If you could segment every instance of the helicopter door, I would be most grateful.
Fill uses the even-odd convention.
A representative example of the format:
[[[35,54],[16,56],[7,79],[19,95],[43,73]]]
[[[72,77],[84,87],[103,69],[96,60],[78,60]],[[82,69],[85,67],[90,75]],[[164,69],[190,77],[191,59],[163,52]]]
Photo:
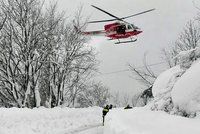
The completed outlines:
[[[118,34],[125,34],[126,26],[125,25],[122,25],[118,26],[116,31],[117,31]]]

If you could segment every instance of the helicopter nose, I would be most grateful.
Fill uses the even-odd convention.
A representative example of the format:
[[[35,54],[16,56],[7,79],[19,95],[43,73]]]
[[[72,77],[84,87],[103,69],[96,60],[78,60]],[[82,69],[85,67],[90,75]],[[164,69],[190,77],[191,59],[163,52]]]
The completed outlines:
[[[144,31],[138,30],[136,32],[135,30],[135,35],[137,35],[143,32]]]
[[[139,34],[143,32],[144,31],[140,31],[139,29],[138,34]]]
[[[136,26],[135,25],[135,29],[139,30],[140,28]]]

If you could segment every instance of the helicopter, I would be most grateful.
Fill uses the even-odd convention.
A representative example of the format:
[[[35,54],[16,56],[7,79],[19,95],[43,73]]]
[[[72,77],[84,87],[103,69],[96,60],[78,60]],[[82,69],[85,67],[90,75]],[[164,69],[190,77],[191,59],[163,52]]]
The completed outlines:
[[[139,34],[143,32],[138,27],[133,24],[129,23],[130,22],[125,21],[125,19],[139,15],[155,10],[154,8],[128,16],[120,18],[102,9],[93,5],[90,5],[93,7],[103,12],[112,17],[114,18],[112,19],[103,20],[95,21],[90,21],[86,23],[95,23],[106,22],[115,21],[115,22],[108,24],[104,25],[104,30],[92,31],[88,31],[80,32],[85,35],[98,36],[100,35],[108,37],[108,40],[117,40],[119,41],[114,43],[117,44],[133,42],[137,41],[137,39],[135,37]],[[120,41],[120,39],[125,39],[127,38],[131,39],[127,41]],[[77,29],[79,28],[74,27]]]

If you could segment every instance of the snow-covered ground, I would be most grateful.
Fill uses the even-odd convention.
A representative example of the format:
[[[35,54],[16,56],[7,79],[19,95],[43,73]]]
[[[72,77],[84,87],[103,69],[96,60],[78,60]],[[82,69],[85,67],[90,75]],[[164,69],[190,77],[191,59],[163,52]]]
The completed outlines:
[[[170,115],[162,111],[153,111],[143,108],[135,108],[133,109],[125,109],[127,110],[121,109],[117,109],[113,110],[108,114],[104,128],[104,134],[200,134],[200,119],[196,118],[194,119],[182,117],[180,116]]]
[[[76,108],[78,109],[72,108],[52,108],[54,109],[41,108],[29,109],[25,108],[21,109],[17,108],[10,108],[8,109],[4,108],[0,108],[0,134],[75,134],[81,132],[90,128],[100,128],[102,119],[101,115],[102,109],[98,107],[94,107],[90,108],[81,108],[83,109]]]
[[[145,108],[122,109],[118,108],[110,110],[110,111],[106,117],[105,126],[102,126],[102,120],[101,113],[103,108],[94,107],[90,108],[82,108],[78,109],[72,108],[58,108],[48,109],[44,108],[30,109],[24,109],[12,108],[8,109],[2,108],[0,110],[0,134],[190,134],[200,134],[200,119],[198,116],[192,119],[168,114],[164,112],[160,111],[152,111]]]

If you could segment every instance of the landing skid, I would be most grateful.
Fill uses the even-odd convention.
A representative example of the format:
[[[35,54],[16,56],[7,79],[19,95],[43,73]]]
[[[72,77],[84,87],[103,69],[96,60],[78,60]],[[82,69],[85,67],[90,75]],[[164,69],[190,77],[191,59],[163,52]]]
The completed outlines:
[[[115,43],[115,44],[128,43],[137,41],[137,39],[133,40],[127,41],[120,42],[120,41]]]

